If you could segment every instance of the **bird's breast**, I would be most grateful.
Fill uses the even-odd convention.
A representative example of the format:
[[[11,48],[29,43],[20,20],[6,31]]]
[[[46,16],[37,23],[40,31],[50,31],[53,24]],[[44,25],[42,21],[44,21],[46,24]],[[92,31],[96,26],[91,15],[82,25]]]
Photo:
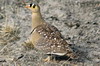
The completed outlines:
[[[35,46],[35,45],[39,40],[40,38],[41,40],[41,36],[38,32],[34,31],[31,35],[31,40],[33,45]]]

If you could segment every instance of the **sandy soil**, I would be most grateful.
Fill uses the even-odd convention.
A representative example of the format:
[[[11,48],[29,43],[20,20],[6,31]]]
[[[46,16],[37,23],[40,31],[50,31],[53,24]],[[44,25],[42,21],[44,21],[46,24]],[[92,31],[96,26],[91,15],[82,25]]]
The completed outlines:
[[[5,38],[0,37],[0,40],[5,39],[6,44],[0,42],[0,66],[100,66],[100,0],[33,0],[35,1],[27,0],[0,0],[0,33],[3,33],[1,31],[2,26],[5,26],[5,24],[11,25],[15,26],[19,28],[17,35],[19,38],[16,40],[9,41],[7,42],[12,36],[8,37],[10,38],[4,37]],[[60,61],[59,63],[53,62],[44,62],[41,60],[45,57],[42,52],[40,52],[34,49],[25,49],[22,44],[25,40],[27,40],[30,34],[31,30],[31,11],[27,10],[29,9],[24,8],[24,2],[29,3],[34,2],[36,2],[40,5],[42,14],[46,22],[50,23],[55,26],[59,29],[66,40],[69,44],[72,44],[72,48],[76,51],[80,52],[80,58],[76,60],[67,61],[67,60]],[[0,34],[1,35],[3,34]]]

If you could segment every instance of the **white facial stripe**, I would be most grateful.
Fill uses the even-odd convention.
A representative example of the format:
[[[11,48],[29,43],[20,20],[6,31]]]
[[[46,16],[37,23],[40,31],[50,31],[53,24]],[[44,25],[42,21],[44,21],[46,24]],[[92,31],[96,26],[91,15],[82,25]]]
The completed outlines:
[[[29,5],[27,6],[33,7],[37,6],[33,3],[32,3]]]
[[[32,4],[32,7],[35,8],[36,4]]]
[[[36,5],[34,4],[33,2],[32,6]]]

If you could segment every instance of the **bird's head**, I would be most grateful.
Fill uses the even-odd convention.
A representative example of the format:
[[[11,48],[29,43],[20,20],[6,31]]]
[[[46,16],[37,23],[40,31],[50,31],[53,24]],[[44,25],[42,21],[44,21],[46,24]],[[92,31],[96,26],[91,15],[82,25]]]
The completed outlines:
[[[32,12],[36,13],[40,11],[40,7],[36,4],[32,3],[31,4],[24,6],[27,8],[31,10]]]

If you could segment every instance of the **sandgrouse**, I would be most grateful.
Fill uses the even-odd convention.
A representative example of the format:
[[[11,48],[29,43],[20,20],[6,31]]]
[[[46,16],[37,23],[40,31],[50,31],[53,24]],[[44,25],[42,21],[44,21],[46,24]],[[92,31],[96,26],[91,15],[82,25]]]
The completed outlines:
[[[49,61],[52,59],[50,59],[52,55],[62,56],[66,56],[72,58],[73,59],[77,57],[73,50],[70,48],[69,44],[65,41],[60,32],[57,28],[45,22],[45,21],[42,17],[41,12],[40,14],[40,9],[39,5],[32,3],[29,5],[24,6],[32,11],[32,28],[33,30],[31,34],[31,38],[30,41],[31,39],[33,46],[34,44],[34,47],[48,55],[48,56],[45,60],[45,61]]]

